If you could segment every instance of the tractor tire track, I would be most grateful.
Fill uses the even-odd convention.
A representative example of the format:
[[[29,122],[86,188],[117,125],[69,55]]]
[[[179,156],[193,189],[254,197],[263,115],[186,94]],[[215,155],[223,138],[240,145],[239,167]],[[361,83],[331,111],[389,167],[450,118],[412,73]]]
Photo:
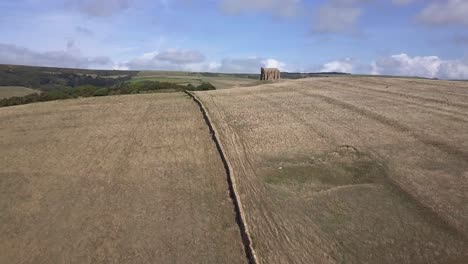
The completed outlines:
[[[382,95],[375,100],[381,100],[385,102],[395,104],[396,101],[402,105],[408,106],[414,109],[422,108],[428,113],[439,115],[439,116],[457,121],[468,122],[468,113],[461,112],[447,109],[433,105],[429,105],[422,103],[416,102],[412,100],[399,97],[395,98],[394,96],[388,95]],[[354,85],[337,82],[333,84],[323,83],[321,85],[331,89],[341,89],[344,93],[355,96],[360,95],[366,95],[370,97],[370,98],[375,97],[374,91],[362,91],[361,86]]]
[[[430,93],[437,91],[438,94],[453,95],[457,96],[468,97],[468,93],[462,93],[454,92],[455,89],[459,89],[460,92],[467,92],[468,90],[464,87],[458,86],[454,86],[447,84],[442,85],[440,84],[436,84],[428,82],[423,82],[413,81],[405,79],[386,79],[379,82],[371,79],[365,78],[360,78],[359,81],[365,83],[367,83],[375,85],[391,87],[392,86],[399,86],[403,84],[407,85],[409,87],[413,90]],[[429,89],[426,85],[434,87],[439,89]],[[448,91],[448,89],[452,89],[452,91]]]
[[[373,112],[368,109],[362,108],[340,100],[327,96],[308,92],[296,89],[297,92],[305,96],[309,96],[319,98],[326,102],[346,109],[367,117],[405,133],[408,133],[426,145],[434,147],[450,155],[452,155],[466,162],[468,159],[468,151],[460,148],[417,133],[409,127],[395,120],[389,118],[377,113]]]
[[[464,163],[468,158],[468,152],[458,148],[418,134],[410,128],[396,121],[379,114],[366,109],[357,107],[349,103],[330,97],[324,95],[314,94],[298,89],[292,89],[296,92],[307,97],[313,97],[324,101],[329,104],[349,110],[366,117],[377,121],[401,132],[407,133],[425,145],[430,147],[434,147],[450,155],[453,155]],[[401,195],[411,202],[419,209],[420,213],[429,219],[432,219],[435,224],[455,236],[467,242],[468,239],[459,228],[435,211],[429,206],[423,203],[416,197],[403,188],[402,183],[395,179],[389,178],[385,178],[385,184],[393,193]],[[313,124],[309,123],[304,119],[300,117],[293,111],[287,109],[273,99],[265,96],[257,96],[257,98],[271,105],[272,107],[279,108],[290,116],[297,120],[302,122],[317,133],[323,135],[324,139],[332,145],[338,145],[331,129],[326,131],[318,131]],[[378,153],[372,152],[372,154],[378,157]]]
[[[411,98],[417,100],[434,103],[445,105],[454,106],[456,107],[468,109],[468,104],[450,102],[443,100],[423,96],[419,96],[397,92],[389,91],[385,91],[378,89],[367,87],[359,86],[360,89],[362,89],[375,92],[380,94],[393,95],[406,98]],[[327,81],[328,83],[333,84],[343,85],[345,83],[334,81]]]

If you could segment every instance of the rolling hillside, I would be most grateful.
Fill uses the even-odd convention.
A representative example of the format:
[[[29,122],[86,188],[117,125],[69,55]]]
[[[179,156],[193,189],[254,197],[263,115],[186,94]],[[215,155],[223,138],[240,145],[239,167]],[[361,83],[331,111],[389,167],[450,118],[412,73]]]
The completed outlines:
[[[4,236],[0,243],[0,263],[276,263],[426,263],[463,264],[468,257],[468,199],[466,185],[468,174],[468,84],[463,82],[400,78],[360,77],[343,75],[339,77],[321,77],[252,84],[229,89],[193,92],[194,98],[182,92],[112,96],[45,102],[0,108],[0,210],[0,231]]]

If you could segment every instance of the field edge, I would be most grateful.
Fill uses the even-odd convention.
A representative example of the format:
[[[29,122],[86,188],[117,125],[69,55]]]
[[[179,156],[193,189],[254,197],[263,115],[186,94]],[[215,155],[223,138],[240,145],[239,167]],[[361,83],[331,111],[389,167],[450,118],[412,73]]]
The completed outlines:
[[[224,149],[222,145],[217,136],[218,133],[216,129],[212,124],[213,124],[205,106],[203,104],[194,93],[186,90],[185,93],[189,95],[200,108],[200,110],[209,129],[213,140],[219,153],[224,166],[226,171],[227,178],[229,189],[230,196],[233,202],[236,213],[236,221],[239,227],[246,255],[249,263],[252,264],[257,264],[257,257],[254,249],[252,245],[252,241],[248,226],[245,221],[246,217],[242,205],[241,201],[238,194],[237,184],[233,176],[233,172],[232,167],[229,161],[227,160]]]

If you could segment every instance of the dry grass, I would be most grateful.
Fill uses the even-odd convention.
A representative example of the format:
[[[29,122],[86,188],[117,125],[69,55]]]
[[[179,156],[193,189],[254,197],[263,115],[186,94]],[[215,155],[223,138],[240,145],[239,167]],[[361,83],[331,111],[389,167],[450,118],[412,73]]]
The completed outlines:
[[[465,263],[468,255],[468,84],[463,82],[367,77],[339,77],[289,80],[250,87],[196,93],[205,106],[230,164],[242,211],[256,255],[261,263]],[[198,107],[187,95],[171,93],[79,99],[0,108],[0,234],[0,263],[243,263],[246,258],[227,185],[226,172]],[[227,87],[246,86],[231,80],[226,82]]]
[[[464,263],[468,257],[468,111],[468,85],[460,82],[431,81],[426,80],[340,77],[336,78],[319,78],[282,82],[254,87],[196,93],[207,108],[231,164],[255,250],[261,263]]]
[[[217,88],[215,89],[227,89],[240,87],[249,85],[258,82],[254,79],[243,78],[229,77],[204,77],[201,79],[205,82],[208,82],[212,84]]]
[[[0,263],[245,263],[246,259],[232,203],[229,197],[225,170],[197,105],[186,95],[178,93],[82,99],[42,103],[0,109],[0,160],[1,164],[0,181]]]
[[[20,97],[35,93],[38,93],[39,91],[32,89],[24,87],[16,86],[0,86],[0,99],[8,98],[18,96],[16,97]]]

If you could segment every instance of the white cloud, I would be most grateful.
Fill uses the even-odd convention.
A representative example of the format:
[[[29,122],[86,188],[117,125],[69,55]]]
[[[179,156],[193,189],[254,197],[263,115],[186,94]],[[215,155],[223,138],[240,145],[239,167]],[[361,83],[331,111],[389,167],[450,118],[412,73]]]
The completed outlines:
[[[156,55],[155,56],[154,58],[159,60],[164,61],[171,63],[178,64],[199,63],[204,61],[205,60],[205,56],[199,52],[197,51],[191,50],[187,50],[171,49],[162,52]]]
[[[68,4],[73,7],[78,8],[82,12],[90,16],[97,17],[101,17],[110,16],[118,12],[128,9],[134,1],[130,0],[68,0]]]
[[[341,5],[354,5],[366,3],[374,1],[375,0],[329,0],[332,4]]]
[[[127,62],[114,65],[114,69],[148,70],[179,70],[184,71],[207,72],[247,73],[258,73],[261,67],[273,67],[285,71],[286,64],[278,60],[270,58],[255,57],[257,56],[242,58],[227,58],[220,61],[207,61],[202,53],[192,50],[187,50],[169,49],[171,50],[149,52],[144,54],[138,58],[133,59]]]
[[[112,67],[113,70],[119,70],[126,71],[130,69],[129,67],[124,64],[114,64]]]
[[[328,0],[326,3],[318,7],[314,12],[312,28],[314,32],[323,33],[351,33],[357,31],[357,24],[363,13],[363,5],[374,1],[376,0]]]
[[[436,1],[424,8],[418,18],[424,23],[431,25],[468,25],[468,0],[448,0],[444,1]]]
[[[220,64],[219,71],[221,72],[244,73],[248,73],[257,72],[259,71],[263,64],[261,59],[254,57],[250,58],[238,58],[234,59],[230,58],[223,59]]]
[[[412,75],[424,77],[435,77],[442,62],[439,57],[435,56],[415,57],[411,57],[404,53],[400,54],[387,57],[382,57],[375,61],[373,69],[374,74],[406,75]]]
[[[235,14],[251,11],[267,11],[272,13],[275,15],[283,17],[288,17],[296,15],[298,11],[301,0],[222,0],[220,5],[223,10],[228,13]]]
[[[213,62],[194,63],[185,65],[183,69],[186,71],[197,72],[217,72],[220,66],[220,64],[219,62],[211,61]]]
[[[7,44],[0,44],[0,63],[5,64],[15,64],[22,65],[41,66],[61,67],[76,68],[105,68],[110,65],[112,65],[112,61],[107,57],[87,57],[82,55],[80,49],[76,47],[73,41],[69,41],[65,50],[61,50],[42,52],[35,51],[25,48]]]
[[[381,57],[370,63],[363,63],[358,60],[352,58],[348,58],[331,61],[322,65],[320,69],[321,72],[337,72],[370,74],[381,75],[408,76],[414,76],[430,78],[449,79],[468,79],[468,59],[444,60],[437,56],[416,56],[412,57],[407,54],[403,53],[394,55]]]
[[[177,0],[113,0],[66,0],[66,4],[71,7],[78,10],[83,13],[91,17],[107,17],[132,8],[145,6],[147,4],[156,4],[160,7],[167,8],[170,2],[174,2]]]
[[[354,62],[351,58],[347,58],[345,59],[332,61],[327,63],[323,65],[320,71],[323,72],[336,72],[349,73],[353,73],[355,68]]]
[[[439,69],[438,76],[438,78],[447,79],[468,79],[468,62],[458,61],[446,61],[441,64],[441,65]]]
[[[355,33],[359,30],[357,26],[359,21],[365,10],[366,4],[369,4],[373,2],[378,2],[378,0],[329,0],[314,10],[313,17],[312,31],[319,33]],[[392,3],[396,5],[406,5],[419,0],[391,0]]]
[[[343,6],[335,4],[330,5],[321,6],[315,13],[313,27],[313,31],[321,33],[328,33],[347,32],[354,31],[358,20],[362,14],[362,9],[357,7],[351,6]]]
[[[393,3],[397,5],[407,5],[412,3],[416,1],[419,1],[417,0],[392,0],[392,4]]]
[[[161,51],[156,51],[145,53],[138,58],[133,59],[128,62],[124,63],[120,63],[117,67],[123,67],[128,68],[134,70],[184,70],[201,69],[209,68],[209,63],[204,63],[205,59],[204,55],[198,51],[193,50],[171,49]]]
[[[223,59],[220,64],[216,71],[222,72],[233,73],[255,73],[259,72],[261,67],[278,68],[282,71],[287,71],[286,64],[282,62],[275,59],[270,59],[272,58],[267,59],[258,57],[250,57],[248,58]]]
[[[143,54],[140,59],[145,60],[151,60],[160,53],[156,52],[158,51],[151,51],[153,52],[148,52]]]
[[[390,75],[413,76],[446,79],[468,79],[468,62],[460,60],[444,60],[436,56],[419,56],[411,57],[403,52],[402,54],[394,55],[387,57],[380,58],[372,63],[372,74],[386,74]]]
[[[262,62],[263,65],[261,66],[268,68],[277,68],[284,71],[285,69],[285,63],[282,62],[275,59],[270,59],[272,58],[264,60]]]

